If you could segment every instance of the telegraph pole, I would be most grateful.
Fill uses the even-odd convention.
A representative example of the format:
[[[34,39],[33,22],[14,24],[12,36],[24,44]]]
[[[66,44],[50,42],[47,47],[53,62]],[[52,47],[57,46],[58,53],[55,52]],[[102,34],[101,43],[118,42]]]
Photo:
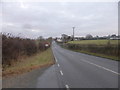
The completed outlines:
[[[73,28],[73,42],[74,40],[74,31],[75,27],[71,27]]]

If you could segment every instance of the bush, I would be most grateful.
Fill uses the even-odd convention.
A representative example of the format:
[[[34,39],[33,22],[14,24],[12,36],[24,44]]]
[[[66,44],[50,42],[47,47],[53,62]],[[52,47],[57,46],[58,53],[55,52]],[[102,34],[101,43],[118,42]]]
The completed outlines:
[[[39,51],[43,51],[47,49],[48,48],[50,47],[45,47],[44,43],[43,42],[39,42],[39,45],[37,45],[36,40],[29,39],[25,39],[17,37],[11,36],[8,34],[2,34],[2,61],[3,67],[7,66],[5,65],[10,66],[12,61],[18,61],[21,56],[30,56],[38,52]]]
[[[72,44],[68,43],[64,45],[66,48],[70,49],[75,50],[88,51],[89,52],[103,54],[107,55],[118,56],[116,57],[120,56],[120,52],[119,54],[120,49],[120,45],[113,45],[109,44],[105,45],[94,45],[96,44],[90,45],[86,45],[76,44]]]

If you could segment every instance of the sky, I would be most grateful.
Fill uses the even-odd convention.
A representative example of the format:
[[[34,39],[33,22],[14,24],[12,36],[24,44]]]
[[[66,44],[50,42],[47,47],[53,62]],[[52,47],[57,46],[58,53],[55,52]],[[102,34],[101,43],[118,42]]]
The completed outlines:
[[[72,27],[75,27],[75,36],[85,36],[88,34],[90,34],[94,36],[98,35],[99,36],[103,36],[107,35],[116,34],[118,33],[118,3],[116,2],[22,2],[22,0],[18,2],[1,2],[0,5],[1,6],[0,9],[2,9],[2,12],[0,12],[0,18],[2,18],[2,20],[0,24],[2,27],[2,32],[6,33],[10,33],[17,36],[24,37],[32,38],[36,38],[40,36],[47,37],[60,37],[62,33],[63,34],[72,35]]]

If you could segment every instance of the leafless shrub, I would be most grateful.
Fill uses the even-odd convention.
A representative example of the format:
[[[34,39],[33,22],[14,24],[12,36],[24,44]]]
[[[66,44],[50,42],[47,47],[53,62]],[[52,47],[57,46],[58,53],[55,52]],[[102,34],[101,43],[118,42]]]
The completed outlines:
[[[99,45],[93,45],[95,44],[91,45],[87,45],[73,44],[69,44],[69,43],[65,45],[65,47],[70,49],[77,50],[88,51],[94,53],[98,53],[107,55],[118,56],[116,57],[120,56],[120,52],[119,54],[120,48],[120,44],[116,45],[111,45],[110,43],[106,45],[101,46]]]
[[[2,34],[2,61],[3,67],[6,66],[12,65],[11,64],[11,62],[14,61],[14,62],[19,60],[19,57],[24,56],[30,56],[38,52],[39,51],[43,51],[47,49],[49,47],[45,47],[44,43],[45,41],[44,39],[44,42],[39,42],[39,43],[37,46],[36,40],[28,39],[24,39],[19,37],[15,37],[10,34]]]

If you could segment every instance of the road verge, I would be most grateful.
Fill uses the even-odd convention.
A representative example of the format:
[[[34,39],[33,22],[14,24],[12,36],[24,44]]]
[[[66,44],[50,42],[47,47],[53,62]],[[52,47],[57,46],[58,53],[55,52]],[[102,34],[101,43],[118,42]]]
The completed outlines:
[[[116,41],[112,40],[109,42],[109,40],[85,40],[81,41],[74,41],[66,43],[61,44],[63,43],[59,44],[64,48],[74,51],[87,54],[101,57],[110,59],[119,61],[120,60],[119,55],[120,57],[119,53],[120,54],[119,52],[120,48],[120,44],[119,46],[117,39]]]
[[[19,61],[20,62],[16,62],[11,66],[7,67],[2,73],[2,76],[5,77],[16,75],[21,74],[26,72],[30,72],[30,71],[35,69],[49,66],[54,64],[54,59],[53,54],[51,48],[50,48],[45,51],[35,54],[34,56],[28,57],[24,59]]]

